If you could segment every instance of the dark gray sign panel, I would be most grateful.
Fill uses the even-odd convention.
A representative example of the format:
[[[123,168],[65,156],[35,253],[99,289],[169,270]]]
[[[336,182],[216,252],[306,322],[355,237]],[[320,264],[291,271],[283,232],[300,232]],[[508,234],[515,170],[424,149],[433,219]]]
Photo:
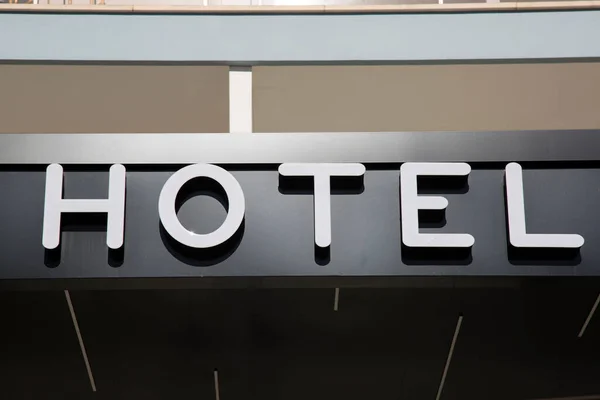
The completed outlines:
[[[47,135],[34,153],[27,151],[37,145],[37,135],[10,135],[0,138],[0,191],[0,279],[144,278],[325,277],[494,276],[600,276],[600,233],[597,228],[600,217],[600,163],[597,132],[524,132],[522,142],[516,133],[486,133],[480,154],[472,146],[473,133],[452,133],[453,143],[432,140],[443,134],[372,134],[366,143],[358,134],[335,134],[229,135],[187,135],[189,143],[181,136],[157,135],[160,144],[145,143],[146,136],[116,135],[112,142],[123,146],[106,153],[88,146],[103,136],[77,135]],[[159,216],[159,200],[166,184],[191,162],[201,165],[220,162],[218,169],[238,183],[244,199],[243,220],[225,240],[198,246],[182,243]],[[107,245],[107,214],[98,202],[94,213],[63,213],[58,245],[46,241],[44,228],[51,216],[48,163],[62,163],[64,182],[63,199],[106,199],[109,192],[109,169],[117,160],[115,154],[124,159],[125,197],[123,241]],[[232,212],[231,194],[213,179],[194,178],[179,188],[173,205],[179,222],[191,236],[216,232]],[[315,178],[283,176],[276,144],[286,143],[286,139],[299,145],[296,157],[289,146],[282,149],[301,169],[309,165],[349,162],[359,163],[366,156],[364,176],[331,177],[330,242],[315,242]],[[425,238],[425,246],[409,241],[402,216],[408,206],[406,179],[407,161],[429,166],[445,161],[471,169],[463,176],[444,176],[451,168],[445,163],[441,173],[416,178],[419,196],[439,196],[448,200],[424,201],[419,212],[419,233],[437,235]],[[251,162],[234,162],[241,149],[234,145],[232,151],[218,145],[225,136],[227,142],[260,143],[264,148],[246,148],[255,154]],[[507,176],[507,165],[514,161],[521,162],[523,191],[506,191],[516,182]],[[520,192],[523,198],[527,236],[519,239],[515,230],[520,220],[513,208]],[[474,243],[429,245],[443,234],[461,234],[474,238]],[[72,162],[83,154],[91,155],[88,163]],[[147,153],[138,153],[138,147],[153,148]],[[406,146],[385,149],[392,142]],[[403,159],[412,149],[415,156],[408,160]],[[197,147],[199,155],[194,161],[190,158]],[[478,154],[475,161],[461,156]],[[382,162],[374,161],[382,148]],[[531,152],[529,163],[522,148]],[[206,148],[214,150],[205,160]],[[429,152],[431,159],[419,157]],[[313,143],[313,152],[305,152]],[[512,200],[513,213],[508,212]]]

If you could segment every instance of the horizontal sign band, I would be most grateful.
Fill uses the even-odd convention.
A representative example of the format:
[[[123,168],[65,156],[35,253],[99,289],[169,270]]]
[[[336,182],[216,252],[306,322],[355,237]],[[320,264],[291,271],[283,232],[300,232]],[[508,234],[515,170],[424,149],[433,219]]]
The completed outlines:
[[[37,164],[45,165],[53,163],[70,164],[138,164],[142,165],[211,163],[220,164],[252,164],[361,162],[366,163],[430,162],[494,162],[595,161],[600,160],[600,130],[576,130],[570,131],[462,132],[341,133],[273,133],[238,135],[220,134],[0,134],[0,164]]]
[[[472,171],[466,163],[442,164],[419,163],[363,172],[354,165],[285,165],[277,171],[255,170],[230,171],[205,164],[184,167],[175,172],[156,170],[131,171],[117,164],[103,170],[64,171],[55,163],[45,171],[0,171],[0,250],[0,279],[171,278],[312,277],[533,276],[600,276],[600,234],[597,215],[600,193],[596,188],[600,178],[600,168],[522,168],[517,164]],[[294,179],[311,167],[312,181]]]

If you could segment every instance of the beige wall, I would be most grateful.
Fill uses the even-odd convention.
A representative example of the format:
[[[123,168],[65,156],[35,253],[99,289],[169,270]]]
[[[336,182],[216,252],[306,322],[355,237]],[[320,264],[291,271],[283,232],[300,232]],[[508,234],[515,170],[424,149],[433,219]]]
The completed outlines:
[[[190,66],[151,66],[45,65],[0,65],[0,133],[12,133],[31,132],[39,133],[104,132],[108,133],[119,132],[228,132],[228,67]]]
[[[600,63],[539,64],[367,66],[254,67],[254,131],[259,132],[313,131],[492,130],[552,129],[573,129],[600,128]],[[192,66],[4,65],[0,66],[0,132],[228,132],[228,67]]]
[[[260,67],[254,69],[254,128],[256,132],[308,131],[499,130],[558,129],[575,129],[600,128],[600,63],[558,63],[552,64],[441,65],[417,66],[324,66],[302,67]]]

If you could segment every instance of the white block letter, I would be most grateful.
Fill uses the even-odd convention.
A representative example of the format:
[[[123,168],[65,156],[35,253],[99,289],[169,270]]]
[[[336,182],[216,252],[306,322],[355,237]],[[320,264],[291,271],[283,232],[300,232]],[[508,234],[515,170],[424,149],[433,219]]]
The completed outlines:
[[[279,173],[284,176],[302,176],[306,177],[310,176],[314,178],[314,220],[315,242],[318,247],[325,248],[331,246],[331,201],[330,178],[334,176],[340,177],[363,176],[365,172],[364,164],[356,163],[286,163],[279,166]]]
[[[458,248],[468,248],[474,246],[474,237],[468,234],[419,234],[419,225],[418,210],[444,210],[448,205],[448,200],[440,196],[418,196],[417,181],[417,176],[467,176],[471,170],[470,166],[465,163],[403,163],[400,169],[401,181],[401,198],[402,240],[405,246],[409,247]]]
[[[61,213],[107,213],[107,246],[112,249],[120,249],[123,245],[125,205],[126,171],[125,166],[118,164],[112,165],[109,172],[109,187],[107,199],[62,199],[63,185],[63,167],[58,164],[52,164],[47,167],[46,174],[45,198],[42,245],[48,250],[55,249],[60,245],[61,227]]]
[[[164,185],[160,194],[158,209],[160,219],[164,228],[173,239],[189,247],[201,249],[214,247],[225,242],[235,234],[243,222],[245,211],[245,198],[241,187],[236,179],[229,172],[222,168],[211,164],[195,164],[183,168],[173,174]],[[184,184],[193,179],[200,177],[205,177],[215,180],[224,190],[228,199],[228,211],[226,219],[219,228],[209,234],[198,234],[187,230],[178,219],[176,211],[176,197]]]
[[[522,171],[522,167],[517,163],[511,163],[506,166],[505,172],[506,196],[508,218],[509,238],[511,245],[515,247],[526,248],[570,248],[574,249],[581,248],[584,243],[584,238],[576,234],[530,234],[526,233],[524,190]]]

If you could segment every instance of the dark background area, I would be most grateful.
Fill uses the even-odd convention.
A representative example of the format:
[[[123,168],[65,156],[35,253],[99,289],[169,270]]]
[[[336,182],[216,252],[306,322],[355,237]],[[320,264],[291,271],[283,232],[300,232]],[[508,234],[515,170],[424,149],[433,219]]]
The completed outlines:
[[[465,315],[441,399],[536,399],[600,394],[600,314],[593,318],[582,339],[577,336],[599,292],[593,285],[573,285],[561,278],[562,285],[545,285],[529,278],[511,287],[414,288],[406,287],[379,289],[341,288],[338,312],[333,311],[334,289],[123,290],[70,291],[98,389],[94,394],[91,389],[63,291],[1,291],[2,321],[0,332],[0,390],[4,399],[214,399],[213,371],[218,368],[222,400],[251,399],[434,399],[460,312]]]

